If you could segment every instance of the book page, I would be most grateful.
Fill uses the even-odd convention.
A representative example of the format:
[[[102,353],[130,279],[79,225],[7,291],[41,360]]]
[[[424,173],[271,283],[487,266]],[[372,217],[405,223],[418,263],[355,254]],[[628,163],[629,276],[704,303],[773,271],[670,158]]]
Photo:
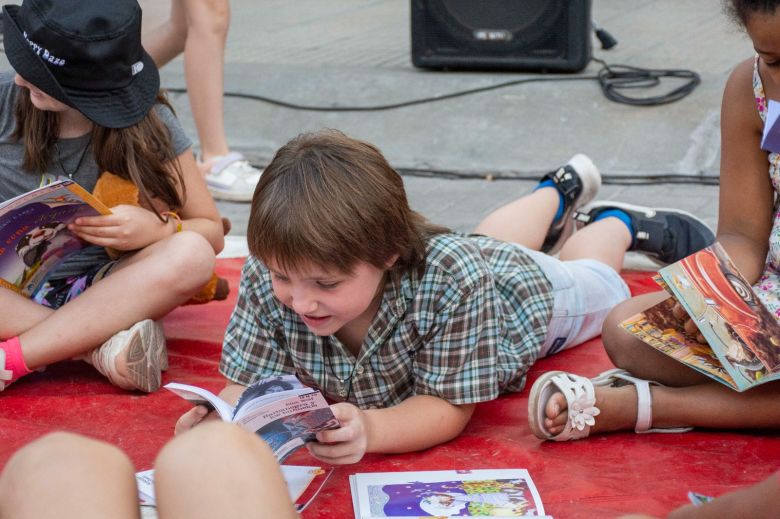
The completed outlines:
[[[195,386],[172,382],[162,386],[165,388],[189,402],[194,406],[203,405],[218,412],[223,421],[230,421],[233,414],[233,407],[216,395],[205,389]]]
[[[250,412],[251,409],[261,406],[273,401],[288,397],[293,395],[302,394],[312,391],[312,389],[302,384],[298,378],[294,375],[279,375],[281,376],[266,377],[252,384],[245,389],[241,395],[235,406],[234,413],[234,418],[239,412],[244,413]]]
[[[719,359],[708,345],[701,344],[684,330],[683,324],[671,314],[676,300],[671,296],[660,303],[621,322],[619,326],[654,348],[718,381],[736,389],[737,387],[732,378],[721,364]]]
[[[308,441],[314,441],[316,433],[321,430],[339,428],[340,424],[333,414],[329,406],[320,392],[310,388],[308,393],[290,396],[267,404],[261,407],[242,408],[235,416],[233,421],[245,428],[261,436],[270,446],[280,462],[296,449]]]
[[[677,300],[682,304],[740,391],[761,383],[780,377],[780,324],[760,302],[751,287],[736,269],[723,248],[717,243],[659,271]]]
[[[490,469],[486,470],[462,470],[419,472],[393,472],[356,474],[350,482],[355,502],[356,518],[363,519],[371,518],[439,516],[492,516],[541,517],[545,516],[544,508],[537,490],[527,471],[523,469]]]
[[[303,511],[314,499],[334,470],[315,466],[296,466],[280,465],[280,469],[287,485],[288,493],[298,512]],[[135,473],[140,505],[156,506],[156,499],[154,487],[154,469],[151,469]]]

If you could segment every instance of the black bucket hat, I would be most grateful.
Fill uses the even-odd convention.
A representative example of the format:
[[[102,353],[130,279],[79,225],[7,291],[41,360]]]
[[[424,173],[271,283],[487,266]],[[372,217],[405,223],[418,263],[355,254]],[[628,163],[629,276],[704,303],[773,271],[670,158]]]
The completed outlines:
[[[122,128],[131,126],[143,119],[154,104],[159,90],[159,74],[154,62],[141,46],[141,10],[136,0],[24,0],[21,6],[3,5],[3,40],[6,54],[11,65],[20,76],[50,96],[74,108],[98,125],[110,128]]]

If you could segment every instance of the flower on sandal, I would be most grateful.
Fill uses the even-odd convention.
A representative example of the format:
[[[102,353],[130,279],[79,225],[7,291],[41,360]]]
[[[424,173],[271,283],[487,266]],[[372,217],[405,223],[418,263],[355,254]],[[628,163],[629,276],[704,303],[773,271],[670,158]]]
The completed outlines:
[[[573,428],[575,428],[580,431],[584,430],[585,426],[591,426],[595,425],[595,421],[594,417],[600,414],[600,410],[592,404],[587,397],[587,394],[583,392],[579,395],[577,399],[573,401],[569,407],[569,419]]]

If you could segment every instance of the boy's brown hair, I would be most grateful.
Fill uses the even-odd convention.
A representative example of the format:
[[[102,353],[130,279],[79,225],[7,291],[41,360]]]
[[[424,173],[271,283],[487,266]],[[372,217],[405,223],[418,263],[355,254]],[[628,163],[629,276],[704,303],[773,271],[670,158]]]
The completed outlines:
[[[432,224],[409,207],[402,179],[375,146],[349,137],[338,131],[328,130],[300,135],[280,148],[269,165],[265,169],[256,188],[251,207],[247,235],[250,253],[264,261],[272,260],[285,270],[295,270],[311,263],[323,268],[333,268],[349,273],[359,260],[381,269],[385,269],[389,259],[398,254],[395,267],[403,269],[417,268],[425,262],[426,238],[450,230]]]

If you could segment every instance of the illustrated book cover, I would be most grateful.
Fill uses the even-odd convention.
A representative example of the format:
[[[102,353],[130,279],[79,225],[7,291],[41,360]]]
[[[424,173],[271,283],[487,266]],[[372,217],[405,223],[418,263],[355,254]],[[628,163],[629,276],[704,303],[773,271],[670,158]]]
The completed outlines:
[[[243,393],[234,407],[209,391],[195,386],[176,383],[165,384],[165,388],[195,405],[204,405],[215,410],[224,421],[236,423],[260,436],[269,444],[277,458],[281,462],[306,442],[314,441],[316,433],[322,430],[339,428],[340,424],[332,412],[323,395],[318,390],[305,386],[293,375],[287,375],[262,379],[248,387]]]
[[[483,470],[458,470],[406,472],[359,473],[349,476],[353,500],[355,519],[464,516],[475,517],[547,517],[539,494],[527,470],[523,469],[487,469]]]
[[[6,201],[0,204],[0,286],[28,296],[39,286],[49,272],[66,258],[89,245],[66,228],[79,217],[110,214],[110,210],[75,182],[71,180],[60,180]]]
[[[759,384],[780,378],[780,323],[761,302],[752,287],[739,272],[721,245],[717,243],[660,270],[656,280],[672,297],[622,322],[621,327],[661,352],[738,391],[743,391]],[[702,344],[684,330],[683,323],[671,314],[675,303],[679,301],[708,344]]]

